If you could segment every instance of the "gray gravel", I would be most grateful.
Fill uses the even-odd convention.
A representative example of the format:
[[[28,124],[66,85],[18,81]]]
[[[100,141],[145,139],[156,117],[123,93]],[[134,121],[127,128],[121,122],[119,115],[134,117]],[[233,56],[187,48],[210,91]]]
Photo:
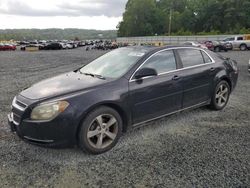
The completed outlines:
[[[0,187],[104,187],[238,187],[250,187],[250,76],[247,71],[247,64],[250,57],[250,52],[235,52],[223,53],[223,55],[236,59],[239,63],[240,73],[238,84],[236,89],[232,95],[228,106],[222,111],[217,112],[204,108],[184,112],[152,122],[139,129],[132,130],[123,135],[117,146],[109,152],[98,156],[86,155],[76,148],[68,149],[50,149],[38,147],[25,143],[10,133],[7,124],[6,118],[13,97],[24,88],[42,79],[72,70],[104,53],[100,51],[91,51],[87,52],[80,48],[75,50],[59,51],[21,52],[0,52],[0,174]]]

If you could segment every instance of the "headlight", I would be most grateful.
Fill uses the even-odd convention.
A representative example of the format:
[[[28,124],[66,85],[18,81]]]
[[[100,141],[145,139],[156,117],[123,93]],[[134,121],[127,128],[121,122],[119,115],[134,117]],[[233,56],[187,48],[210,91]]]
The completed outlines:
[[[37,106],[32,110],[31,117],[32,120],[49,120],[54,118],[61,113],[68,107],[69,103],[66,101],[60,101],[56,102],[49,103],[43,104],[41,104]]]

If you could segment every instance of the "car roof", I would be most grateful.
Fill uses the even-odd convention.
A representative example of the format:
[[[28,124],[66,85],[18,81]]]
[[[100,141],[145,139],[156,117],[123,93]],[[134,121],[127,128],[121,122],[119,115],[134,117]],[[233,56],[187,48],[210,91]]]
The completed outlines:
[[[133,51],[138,52],[144,51],[144,57],[147,57],[151,55],[160,51],[170,49],[187,48],[192,49],[203,50],[205,50],[199,47],[187,45],[167,45],[165,46],[158,47],[156,46],[134,46],[122,47],[125,48],[133,49]]]
[[[136,49],[141,50],[145,49],[146,50],[150,51],[157,50],[169,49],[176,48],[196,48],[200,49],[199,47],[193,46],[182,44],[180,45],[173,45],[159,46],[161,47],[155,46],[129,46],[124,48],[132,48],[136,50]]]

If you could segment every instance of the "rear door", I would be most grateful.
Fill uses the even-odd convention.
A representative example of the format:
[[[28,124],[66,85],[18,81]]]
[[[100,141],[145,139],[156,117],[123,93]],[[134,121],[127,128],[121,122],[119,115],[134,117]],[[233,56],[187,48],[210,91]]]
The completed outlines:
[[[180,72],[182,78],[183,92],[183,97],[182,108],[186,108],[204,103],[209,101],[211,97],[211,92],[210,92],[213,81],[213,79],[215,72],[214,62],[212,60],[207,54],[207,53],[202,50],[193,48],[183,48],[177,50],[180,59],[182,64],[182,68]]]
[[[181,108],[182,94],[182,87],[179,79],[176,72],[177,66],[173,50],[164,50],[166,51],[159,52],[155,54],[147,60],[142,65],[138,70],[145,68],[152,68],[156,70],[158,75],[151,77],[147,77],[141,80],[136,80],[133,76],[129,83],[130,97],[130,105],[132,113],[133,119],[134,124],[161,116],[168,113],[179,110]]]

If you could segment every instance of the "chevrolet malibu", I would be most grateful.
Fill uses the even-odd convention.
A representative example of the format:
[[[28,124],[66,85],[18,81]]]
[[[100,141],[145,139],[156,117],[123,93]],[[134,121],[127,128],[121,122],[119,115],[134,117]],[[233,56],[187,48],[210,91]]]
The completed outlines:
[[[12,131],[25,141],[35,144],[48,147],[78,145],[83,151],[94,154],[99,154],[107,151],[114,147],[123,132],[128,129],[165,116],[188,109],[204,106],[209,106],[215,110],[221,110],[226,106],[230,95],[236,85],[238,76],[237,63],[230,59],[226,58],[207,50],[196,47],[179,46],[157,47],[129,47],[117,49],[106,54],[78,69],[40,82],[23,91],[13,99],[11,112],[8,116],[8,121]]]

